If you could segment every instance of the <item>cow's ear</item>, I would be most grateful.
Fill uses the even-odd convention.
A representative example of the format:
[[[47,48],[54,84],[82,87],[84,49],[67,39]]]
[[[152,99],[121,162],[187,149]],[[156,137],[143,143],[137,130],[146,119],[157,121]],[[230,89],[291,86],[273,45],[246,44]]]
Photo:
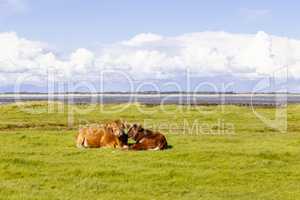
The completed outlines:
[[[145,131],[144,130],[144,129],[140,124],[138,127],[138,131],[141,132]]]
[[[113,121],[117,124],[121,124],[122,122],[122,120],[120,119],[118,119]]]
[[[128,129],[132,127],[127,121],[123,121],[122,124],[124,127],[124,128]]]

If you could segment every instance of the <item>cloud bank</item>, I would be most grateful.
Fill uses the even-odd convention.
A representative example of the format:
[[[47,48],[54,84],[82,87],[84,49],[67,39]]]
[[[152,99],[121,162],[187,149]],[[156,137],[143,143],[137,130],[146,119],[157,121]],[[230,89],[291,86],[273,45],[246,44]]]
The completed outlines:
[[[0,33],[0,79],[1,85],[10,84],[14,84],[21,76],[28,76],[27,80],[33,84],[39,84],[47,79],[47,74],[49,70],[53,70],[57,72],[55,79],[64,81],[73,80],[71,81],[90,79],[90,77],[95,77],[104,70],[119,70],[133,77],[138,80],[159,79],[175,79],[187,71],[198,77],[229,76],[233,79],[255,79],[264,76],[270,76],[285,67],[289,67],[289,74],[298,80],[300,73],[300,40],[270,35],[262,31],[255,34],[234,34],[223,32],[203,32],[193,33],[170,37],[149,33],[143,33],[135,36],[129,40],[121,41],[108,45],[95,51],[82,48],[76,50],[68,56],[63,58],[48,49],[48,44],[41,42],[28,40],[20,37],[15,32]]]

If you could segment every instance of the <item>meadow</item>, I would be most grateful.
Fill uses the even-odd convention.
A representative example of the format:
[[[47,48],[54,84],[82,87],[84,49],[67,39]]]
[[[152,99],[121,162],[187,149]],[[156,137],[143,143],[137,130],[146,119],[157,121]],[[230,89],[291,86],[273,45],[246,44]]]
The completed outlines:
[[[245,107],[228,105],[224,106],[191,106],[169,105],[160,106],[135,104],[127,105],[67,105],[59,103],[31,102],[18,105],[14,104],[0,105],[0,199],[6,200],[77,199],[172,199],[249,200],[300,199],[300,105],[289,105],[283,118],[275,119],[277,109],[273,107],[256,107],[254,111],[274,124],[287,121],[287,129],[279,130],[259,118],[250,107]],[[165,134],[171,147],[164,151],[149,151],[137,152],[114,149],[79,149],[75,147],[75,137],[79,126],[91,123],[101,123],[119,118],[124,119],[131,123],[144,123],[146,128],[157,129]]]

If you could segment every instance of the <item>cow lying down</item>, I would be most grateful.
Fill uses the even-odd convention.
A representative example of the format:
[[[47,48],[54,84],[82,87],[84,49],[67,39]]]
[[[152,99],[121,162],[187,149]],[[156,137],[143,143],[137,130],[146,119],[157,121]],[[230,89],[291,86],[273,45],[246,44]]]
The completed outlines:
[[[128,136],[127,136],[124,131],[125,127],[125,124],[118,120],[113,122],[102,125],[92,125],[80,129],[78,134],[76,138],[76,143],[77,147],[94,148],[106,147],[119,148],[128,148],[127,144],[128,140]]]
[[[129,149],[134,150],[162,150],[167,148],[168,146],[167,141],[164,135],[158,132],[154,132],[150,130],[146,129],[145,129],[140,125],[135,124],[129,129],[128,133],[128,137],[131,138],[136,141],[136,143],[130,146]]]

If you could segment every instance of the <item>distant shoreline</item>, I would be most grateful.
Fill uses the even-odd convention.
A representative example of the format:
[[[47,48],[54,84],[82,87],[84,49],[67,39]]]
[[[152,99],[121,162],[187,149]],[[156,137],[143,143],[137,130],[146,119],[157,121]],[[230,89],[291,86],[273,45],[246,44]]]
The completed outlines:
[[[77,92],[56,93],[48,93],[28,92],[13,93],[7,92],[3,92],[5,93],[0,93],[0,95],[218,95],[222,94],[229,95],[274,95],[278,94],[295,95],[300,95],[300,93],[284,92],[259,92],[254,93],[248,92],[99,92],[95,93]]]
[[[15,93],[0,93],[0,98],[20,98],[24,97],[28,98],[31,97],[50,98],[54,97],[52,98],[83,97],[137,97],[143,97],[147,98],[156,97],[217,97],[253,97],[273,97],[280,96],[285,97],[283,96],[290,97],[300,97],[300,93],[51,93]]]
[[[136,103],[158,105],[164,104],[189,105],[221,105],[225,104],[242,105],[283,105],[287,104],[300,103],[300,94],[292,93],[238,93],[198,93],[90,93],[92,94],[84,93],[58,93],[54,94],[40,93],[22,93],[18,94],[0,94],[0,103],[5,104],[17,102],[36,101],[59,101],[71,104],[111,104],[132,103]]]

